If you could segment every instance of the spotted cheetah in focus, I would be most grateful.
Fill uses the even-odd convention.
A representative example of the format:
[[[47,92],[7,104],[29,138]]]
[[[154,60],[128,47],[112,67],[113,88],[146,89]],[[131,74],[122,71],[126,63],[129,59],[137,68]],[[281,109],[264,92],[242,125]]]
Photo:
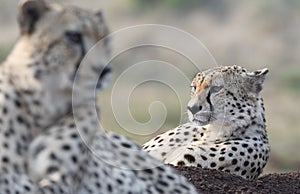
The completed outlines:
[[[268,141],[265,122],[263,100],[260,94],[264,80],[268,72],[266,69],[250,72],[244,68],[237,66],[223,66],[198,73],[193,80],[191,86],[191,98],[187,107],[190,122],[157,136],[144,144],[143,149],[147,151],[152,156],[166,163],[172,164],[176,166],[193,166],[217,169],[241,176],[247,179],[255,179],[261,174],[268,159],[270,149]]]
[[[63,6],[41,0],[21,0],[19,8],[19,15],[18,19],[21,31],[21,36],[13,50],[6,60],[0,67],[0,156],[0,193],[40,193],[47,194],[68,193],[91,194],[104,193],[196,193],[195,188],[183,177],[179,175],[171,168],[153,158],[132,142],[121,136],[110,133],[105,133],[99,130],[97,113],[94,96],[95,90],[101,88],[110,69],[107,65],[110,47],[107,37],[108,29],[100,12],[94,12],[71,6]],[[97,53],[83,60],[87,52],[97,43],[93,50]]]

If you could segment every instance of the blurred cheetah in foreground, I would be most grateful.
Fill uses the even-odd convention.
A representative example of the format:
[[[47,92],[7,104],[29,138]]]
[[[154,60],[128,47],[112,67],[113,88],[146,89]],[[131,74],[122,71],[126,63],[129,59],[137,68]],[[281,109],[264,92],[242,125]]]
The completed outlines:
[[[95,89],[101,88],[103,80],[111,70],[107,67],[109,52],[109,43],[105,37],[109,33],[101,12],[96,13],[72,6],[61,6],[53,3],[47,3],[43,0],[21,0],[19,10],[19,21],[21,32],[21,36],[7,60],[0,67],[0,171],[0,194],[43,194],[74,193],[79,194],[118,193],[196,193],[195,188],[183,177],[179,175],[170,167],[163,164],[150,156],[134,143],[119,135],[99,131],[98,120],[94,99]],[[90,48],[98,43],[94,50],[96,54],[83,60]]]
[[[187,108],[190,122],[168,131],[152,139],[144,144],[143,148],[154,157],[164,162],[178,166],[182,165],[204,167],[222,170],[228,172],[241,176],[247,179],[255,179],[261,174],[268,159],[270,149],[267,136],[265,122],[263,100],[260,94],[264,80],[268,72],[266,69],[250,72],[244,68],[237,66],[225,66],[208,70],[197,74],[191,84],[191,99],[188,104]]]

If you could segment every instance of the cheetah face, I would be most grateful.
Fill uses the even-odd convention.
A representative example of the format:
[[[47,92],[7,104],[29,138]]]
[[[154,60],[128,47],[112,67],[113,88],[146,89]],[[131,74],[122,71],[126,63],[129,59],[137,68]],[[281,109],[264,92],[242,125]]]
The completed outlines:
[[[78,103],[94,98],[95,90],[101,88],[110,72],[110,68],[107,64],[110,50],[106,36],[108,35],[108,29],[105,23],[101,12],[94,12],[76,7],[49,3],[43,0],[24,0],[20,2],[18,20],[20,25],[21,35],[19,42],[16,49],[23,52],[22,55],[30,59],[25,63],[18,60],[15,64],[22,63],[24,71],[19,73],[18,77],[29,77],[27,86],[21,86],[25,89],[29,89],[36,94],[41,96],[41,104],[48,105],[50,104],[49,111],[55,114],[66,111],[74,101]],[[93,52],[86,57],[92,47]]]
[[[199,125],[205,125],[218,119],[222,119],[222,114],[224,107],[224,99],[225,95],[224,82],[223,82],[220,74],[214,75],[214,79],[209,75],[204,74],[206,73],[198,73],[194,79],[191,85],[191,93],[192,97],[188,104],[188,113],[190,121],[195,123]]]
[[[216,122],[216,121],[229,122],[229,123],[238,119],[234,112],[237,111],[243,112],[246,110],[247,106],[255,106],[259,92],[261,91],[263,82],[268,71],[267,69],[260,70],[253,72],[249,72],[244,68],[236,66],[227,66],[223,67],[220,67],[197,74],[191,84],[191,98],[187,106],[188,112],[189,120],[201,126]],[[240,110],[244,108],[245,110]]]

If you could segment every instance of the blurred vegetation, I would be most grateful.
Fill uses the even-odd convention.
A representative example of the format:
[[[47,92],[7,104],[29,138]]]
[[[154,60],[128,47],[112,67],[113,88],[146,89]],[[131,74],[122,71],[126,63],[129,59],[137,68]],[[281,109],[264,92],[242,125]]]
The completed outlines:
[[[6,58],[9,52],[10,51],[6,48],[4,48],[0,47],[0,62],[1,64],[3,60],[4,61]]]
[[[284,88],[290,92],[299,95],[300,93],[300,68],[295,68],[291,69],[284,70],[281,72],[282,76],[282,88]]]
[[[134,0],[135,4],[140,7],[144,8],[148,8],[160,6],[165,6],[166,8],[173,9],[190,9],[195,7],[200,7],[208,5],[214,5],[217,3],[221,3],[220,1],[214,0],[188,0],[188,4],[187,1],[177,0]]]

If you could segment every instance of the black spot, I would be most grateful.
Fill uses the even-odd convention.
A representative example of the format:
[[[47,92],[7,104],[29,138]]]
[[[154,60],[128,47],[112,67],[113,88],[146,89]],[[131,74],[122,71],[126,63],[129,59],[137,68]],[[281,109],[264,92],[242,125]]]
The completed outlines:
[[[215,154],[214,153],[210,153],[209,156],[211,157],[215,157]]]
[[[175,178],[173,176],[169,175],[167,175],[167,178],[170,180],[175,180]]]
[[[220,170],[224,170],[224,168],[225,167],[221,166],[217,169]]]
[[[50,174],[59,170],[58,167],[54,166],[49,166],[47,169],[47,174]]]
[[[24,122],[23,116],[22,118],[19,114],[17,117],[17,121],[21,124],[25,123]]]
[[[123,185],[123,181],[120,179],[116,179],[116,181],[117,181],[119,185]]]
[[[5,163],[9,163],[10,160],[9,159],[7,156],[3,156],[2,158],[2,162]]]
[[[76,164],[77,162],[77,156],[73,155],[71,157],[72,162]]]
[[[26,191],[31,191],[30,187],[26,185],[23,186]]]
[[[18,109],[19,108],[22,106],[20,101],[19,100],[15,100],[15,105]]]
[[[101,184],[98,182],[96,182],[96,186],[98,189],[101,188]]]
[[[207,157],[203,155],[200,155],[203,160],[206,161],[207,159]]]
[[[5,148],[9,148],[9,144],[7,142],[3,142],[3,147]]]
[[[230,148],[233,150],[231,151],[237,151],[237,148],[235,147]]]
[[[49,156],[49,158],[53,160],[57,160],[57,156],[53,153],[52,152]]]
[[[242,146],[243,148],[247,148],[248,146],[248,144],[243,143]]]
[[[151,169],[146,169],[143,171],[149,174],[153,174],[153,170]]]
[[[213,161],[210,165],[211,169],[212,168],[216,167],[216,163],[214,162]]]
[[[195,157],[189,154],[185,154],[184,157],[185,159],[191,163],[194,163],[195,161]]]
[[[157,166],[159,167],[155,168],[161,172],[165,172],[165,169],[163,167],[159,166]]]
[[[132,146],[129,144],[124,142],[120,144],[122,145],[122,146],[127,148],[131,148]]]
[[[73,133],[69,136],[74,139],[78,138],[78,134],[77,133]]]
[[[185,136],[189,135],[189,133],[187,130],[185,133],[184,131],[184,135],[187,135]]]
[[[249,161],[245,161],[243,165],[246,167],[249,165]]]
[[[4,115],[8,113],[8,110],[6,106],[3,106],[3,110],[2,110]]]
[[[67,144],[64,144],[62,147],[62,148],[64,151],[68,151],[71,150],[71,146]]]
[[[71,128],[75,128],[75,123],[71,123],[71,125],[70,123],[68,127]]]
[[[93,175],[95,178],[99,178],[99,174],[96,172],[94,172]]]
[[[237,164],[238,160],[237,162],[237,159],[233,159],[232,162],[233,165]]]
[[[126,152],[120,152],[120,154],[124,157],[128,158],[129,156],[130,155]]]
[[[242,176],[246,174],[248,172],[245,170],[244,169],[241,173]]]
[[[118,135],[113,134],[115,135],[111,136],[115,139],[120,139],[120,136]]]
[[[185,165],[184,161],[178,161],[177,164],[179,166],[184,166]]]
[[[253,149],[252,148],[248,148],[248,152],[251,153],[253,152]]]
[[[164,187],[168,187],[170,185],[168,183],[162,180],[158,180],[157,183],[164,186]]]
[[[110,192],[114,191],[113,190],[112,186],[109,184],[107,186],[107,190]]]
[[[225,157],[221,156],[223,157],[219,157],[219,161],[224,161],[225,159]]]

